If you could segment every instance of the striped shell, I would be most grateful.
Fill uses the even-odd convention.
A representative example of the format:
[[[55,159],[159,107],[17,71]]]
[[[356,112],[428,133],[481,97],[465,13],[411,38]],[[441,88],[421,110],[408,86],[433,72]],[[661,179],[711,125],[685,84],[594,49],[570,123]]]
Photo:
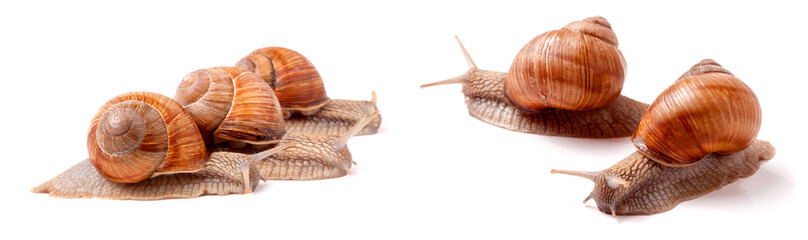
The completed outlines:
[[[211,143],[217,138],[227,140],[260,144],[278,142],[285,133],[285,128],[282,113],[276,97],[269,86],[254,73],[233,67],[215,67],[191,72],[184,77],[177,90],[175,98],[185,109],[193,119],[206,142]]]
[[[301,54],[292,50],[280,47],[269,47],[256,50],[236,63],[236,67],[248,70],[257,74],[269,84],[273,88],[282,108],[288,111],[300,111],[305,114],[313,114],[321,107],[330,101],[325,91],[325,88],[321,77],[311,62]]]
[[[600,108],[609,104],[620,95],[626,70],[626,64],[618,45],[616,36],[607,20],[598,16],[570,23],[561,29],[547,32],[536,37],[523,47],[514,59],[504,84],[505,96],[512,106],[528,112],[537,112],[553,108],[573,110],[588,110]]]
[[[661,94],[650,106],[641,120],[637,130],[632,137],[632,141],[642,154],[662,164],[670,166],[683,166],[693,164],[713,152],[726,155],[743,150],[752,144],[755,140],[761,124],[761,109],[757,98],[749,87],[720,65],[711,59],[705,59],[694,66]]]
[[[164,173],[197,171],[204,168],[207,155],[204,142],[197,128],[191,127],[194,123],[192,119],[176,101],[160,94],[145,92],[133,92],[117,96],[103,106],[92,120],[88,134],[87,145],[91,162],[100,174],[112,181],[122,183],[134,183]]]

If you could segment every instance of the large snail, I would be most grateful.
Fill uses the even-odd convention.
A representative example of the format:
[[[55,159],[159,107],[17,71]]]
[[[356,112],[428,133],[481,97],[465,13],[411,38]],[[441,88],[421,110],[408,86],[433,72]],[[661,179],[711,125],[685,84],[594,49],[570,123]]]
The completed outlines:
[[[630,136],[636,128],[643,113],[648,105],[620,95],[626,70],[625,60],[617,46],[617,39],[608,22],[602,17],[591,17],[580,21],[572,22],[561,29],[547,32],[536,37],[523,47],[514,60],[508,73],[490,71],[478,69],[458,38],[458,41],[469,65],[469,71],[459,77],[420,86],[425,87],[446,84],[461,83],[470,115],[492,125],[515,131],[547,135],[598,138]]]
[[[176,102],[160,94],[144,92],[132,92],[115,97],[106,103],[91,121],[87,139],[87,146],[91,161],[100,174],[113,181],[123,183],[138,182],[151,176],[165,173],[198,171],[204,167],[207,153],[202,137],[196,129],[187,126],[194,126],[192,119]]]
[[[192,119],[176,101],[160,94],[145,92],[133,92],[120,95],[107,102],[92,119],[87,142],[90,157],[51,180],[33,189],[33,192],[48,193],[52,196],[71,198],[82,197],[125,199],[151,199],[193,197],[205,194],[225,194],[250,192],[257,186],[259,175],[249,155],[226,152],[215,152],[208,155],[203,139]]]
[[[775,150],[770,143],[756,139],[761,120],[761,111],[757,98],[750,88],[713,60],[707,59],[695,65],[662,93],[649,107],[632,138],[638,151],[608,169],[596,172],[553,170],[552,173],[562,173],[585,177],[596,182],[595,188],[585,200],[594,199],[600,211],[617,215],[636,215],[660,213],[671,209],[681,202],[693,199],[718,189],[737,180],[754,174],[760,166],[760,161],[773,158]]]
[[[374,91],[371,101],[360,101],[331,99],[327,96],[322,78],[312,63],[300,53],[283,47],[267,47],[256,50],[237,62],[236,67],[254,72],[268,83],[275,93],[283,111],[287,131],[334,135],[340,135],[345,133],[365,116],[371,113],[378,112],[376,105],[376,95]],[[381,117],[379,114],[375,119],[357,134],[366,135],[376,133],[381,123]]]

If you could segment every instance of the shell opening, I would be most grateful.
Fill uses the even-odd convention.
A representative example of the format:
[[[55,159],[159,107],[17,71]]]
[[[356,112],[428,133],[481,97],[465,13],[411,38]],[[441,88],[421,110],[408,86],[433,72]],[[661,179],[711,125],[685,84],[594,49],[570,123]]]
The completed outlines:
[[[648,151],[648,149],[644,142],[642,138],[632,138],[632,142],[634,143],[635,147],[642,151]]]

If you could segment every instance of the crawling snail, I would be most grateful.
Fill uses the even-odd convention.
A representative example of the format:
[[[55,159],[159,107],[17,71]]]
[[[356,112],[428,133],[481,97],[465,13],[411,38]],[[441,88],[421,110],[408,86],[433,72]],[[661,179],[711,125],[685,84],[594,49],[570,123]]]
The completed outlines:
[[[761,112],[759,102],[750,88],[713,60],[707,59],[695,65],[662,93],[650,106],[642,118],[638,128],[632,137],[632,141],[638,150],[610,168],[596,172],[557,170],[551,172],[575,175],[595,181],[595,188],[585,200],[594,199],[600,211],[615,215],[645,215],[668,211],[681,202],[696,198],[718,189],[737,180],[754,174],[760,166],[760,162],[774,157],[775,149],[769,142],[755,139],[761,124]]]
[[[608,22],[602,17],[591,17],[580,21],[572,22],[561,29],[547,32],[536,37],[523,47],[514,60],[508,73],[480,70],[474,63],[462,44],[458,41],[470,68],[468,72],[458,77],[420,86],[425,87],[447,84],[461,83],[470,115],[489,124],[515,131],[547,135],[597,138],[620,137],[630,136],[636,128],[643,113],[648,105],[620,95],[626,69],[625,61],[617,45],[617,39]]]
[[[255,73],[267,82],[274,91],[283,110],[287,131],[332,135],[340,135],[345,133],[363,117],[378,110],[376,106],[376,95],[374,91],[370,101],[339,100],[329,98],[326,93],[322,78],[311,62],[300,53],[286,48],[278,47],[267,47],[256,50],[237,62],[236,67],[248,70]],[[366,135],[376,133],[381,123],[380,115],[357,134]]]
[[[215,152],[208,155],[202,136],[189,116],[176,101],[160,94],[145,92],[133,92],[118,96],[107,102],[99,111],[91,122],[87,143],[90,157],[51,180],[33,189],[36,193],[48,193],[52,196],[68,198],[89,197],[119,199],[152,199],[194,197],[206,194],[214,194],[249,193],[257,186],[259,175],[249,155],[225,152]]]

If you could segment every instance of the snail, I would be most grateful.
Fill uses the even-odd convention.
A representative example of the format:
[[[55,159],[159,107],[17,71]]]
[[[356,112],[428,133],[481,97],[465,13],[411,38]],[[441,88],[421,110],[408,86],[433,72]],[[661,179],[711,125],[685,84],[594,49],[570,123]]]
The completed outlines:
[[[635,130],[643,113],[648,105],[620,95],[626,69],[625,61],[617,45],[617,38],[606,19],[598,16],[570,23],[561,29],[547,32],[537,36],[521,49],[515,58],[508,73],[482,70],[477,67],[458,38],[458,42],[470,68],[465,74],[451,79],[422,85],[421,88],[439,85],[461,83],[463,90],[470,115],[484,122],[513,131],[546,135],[595,138],[628,137]]]
[[[768,142],[755,139],[760,127],[761,113],[759,102],[750,88],[712,59],[705,59],[694,66],[669,87],[649,106],[632,138],[632,142],[638,150],[610,168],[596,172],[556,170],[550,172],[585,177],[595,182],[595,188],[585,200],[594,199],[600,211],[615,215],[646,215],[668,211],[680,203],[705,195],[739,179],[751,176],[759,169],[761,161],[774,158],[775,148]]]
[[[338,100],[329,98],[326,93],[322,78],[312,63],[300,53],[283,47],[267,47],[256,50],[237,62],[235,66],[255,73],[267,82],[274,91],[283,110],[283,114],[286,121],[286,130],[290,132],[301,132],[318,134],[337,135],[344,134],[364,116],[371,113],[377,112],[375,91],[370,101]],[[376,134],[381,122],[381,117],[379,114],[374,120],[358,133],[358,135]]]
[[[117,96],[106,103],[91,121],[87,142],[90,157],[51,180],[31,190],[64,198],[88,197],[121,199],[155,199],[199,196],[205,194],[214,194],[249,193],[256,187],[259,176],[252,159],[275,153],[289,146],[282,145],[262,153],[251,155],[229,152],[214,152],[208,155],[202,136],[191,118],[176,101],[170,98],[156,93],[144,92],[132,92]]]
[[[258,144],[277,143],[286,132],[280,106],[272,89],[260,78],[251,72],[232,67],[216,67],[207,69],[201,69],[187,74],[181,82],[174,97],[183,107],[193,119],[206,142],[211,143],[225,141],[223,140]]]

